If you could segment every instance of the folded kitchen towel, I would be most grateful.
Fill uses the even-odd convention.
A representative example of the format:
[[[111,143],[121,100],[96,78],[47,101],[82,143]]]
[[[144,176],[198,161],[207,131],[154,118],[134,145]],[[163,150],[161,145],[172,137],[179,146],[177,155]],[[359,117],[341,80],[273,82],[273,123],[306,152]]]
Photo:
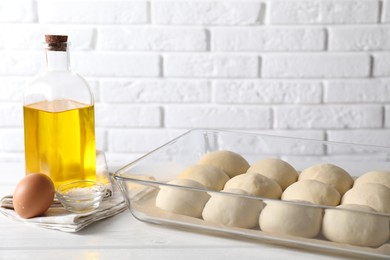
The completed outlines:
[[[103,200],[99,208],[93,211],[86,213],[72,213],[66,210],[62,206],[56,199],[54,201],[49,209],[41,216],[28,219],[21,218],[13,209],[12,202],[12,196],[4,196],[0,202],[0,213],[1,213],[13,220],[19,221],[31,225],[67,232],[76,232],[80,230],[94,222],[113,216],[124,211],[127,207],[122,197],[116,196],[109,197]]]

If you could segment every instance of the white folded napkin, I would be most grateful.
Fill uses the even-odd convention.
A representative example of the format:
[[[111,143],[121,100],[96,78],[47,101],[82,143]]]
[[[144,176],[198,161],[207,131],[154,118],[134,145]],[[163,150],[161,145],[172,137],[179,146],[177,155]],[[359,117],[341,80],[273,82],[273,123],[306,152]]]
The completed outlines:
[[[92,223],[112,216],[124,211],[127,207],[122,197],[114,196],[104,199],[98,209],[87,213],[72,213],[64,209],[60,203],[55,199],[53,203],[43,216],[26,219],[22,218],[13,210],[12,201],[12,196],[5,196],[0,201],[0,213],[1,213],[13,220],[22,222],[31,225],[67,232],[76,232],[82,229]]]

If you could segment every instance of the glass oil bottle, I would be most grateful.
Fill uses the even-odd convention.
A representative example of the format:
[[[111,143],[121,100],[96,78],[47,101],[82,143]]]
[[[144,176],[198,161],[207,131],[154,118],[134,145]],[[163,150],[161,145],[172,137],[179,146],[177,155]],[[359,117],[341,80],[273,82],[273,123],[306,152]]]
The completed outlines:
[[[45,35],[45,41],[46,69],[44,73],[34,79],[24,94],[24,129],[26,174],[39,172],[48,175],[57,187],[62,183],[74,180],[96,180],[96,157],[94,111],[94,102],[93,95],[86,81],[79,75],[70,70],[68,37],[61,35]]]

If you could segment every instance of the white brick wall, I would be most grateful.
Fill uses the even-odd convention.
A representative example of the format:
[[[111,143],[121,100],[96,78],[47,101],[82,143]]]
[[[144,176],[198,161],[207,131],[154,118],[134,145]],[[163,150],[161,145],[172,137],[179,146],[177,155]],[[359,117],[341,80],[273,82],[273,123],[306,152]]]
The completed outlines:
[[[113,50],[146,51],[206,51],[208,46],[207,31],[199,28],[178,28],[156,27],[151,28],[146,26],[138,27],[102,28],[99,32],[100,36],[97,43],[99,48],[103,50]]]
[[[376,77],[389,77],[390,75],[390,53],[383,52],[381,53],[374,53],[373,55],[374,59],[373,70],[373,75]]]
[[[279,104],[288,103],[298,104],[321,103],[322,97],[322,85],[320,81],[288,80],[220,80],[214,82],[214,95],[216,103],[245,104]]]
[[[0,22],[8,23],[9,22],[22,23],[37,22],[37,15],[34,4],[34,1],[28,0],[21,0],[17,1],[0,1]]]
[[[351,24],[377,23],[379,16],[379,1],[371,0],[307,0],[274,0],[269,2],[268,21],[272,24]]]
[[[341,54],[325,53],[297,54],[267,54],[263,56],[262,71],[262,76],[265,78],[338,78],[361,77],[368,77],[370,72],[370,57],[366,54]]]
[[[275,128],[304,129],[317,129],[348,128],[379,128],[383,126],[383,116],[382,107],[378,105],[330,105],[326,106],[301,106],[297,107],[287,106],[282,106],[275,108],[274,120]]]
[[[211,46],[211,50],[216,51],[312,51],[323,50],[325,46],[325,31],[321,28],[284,28],[272,27],[270,28],[213,28],[211,31],[212,38]]]
[[[103,102],[114,103],[155,103],[196,103],[211,102],[211,87],[209,82],[205,80],[160,80],[102,80],[100,84],[100,89]]]
[[[365,129],[363,130],[356,130],[352,131],[340,130],[332,130],[328,132],[328,138],[330,141],[345,142],[356,142],[356,140],[359,140],[359,143],[364,144],[376,145],[381,146],[385,146],[390,147],[390,131],[385,129],[375,130],[369,130]]]
[[[14,102],[13,103],[7,102],[3,102],[1,103],[0,104],[0,118],[3,120],[0,120],[0,127],[22,127],[23,125],[23,109],[20,103]]]
[[[42,53],[37,52],[21,51],[0,51],[0,76],[16,76],[14,75],[23,76],[32,76],[40,73],[44,65],[44,57],[42,57]]]
[[[325,87],[324,96],[324,103],[329,103],[390,103],[390,79],[382,78],[377,79],[339,80],[329,81]]]
[[[95,119],[97,127],[161,127],[161,109],[157,106],[137,106],[130,104],[97,104],[95,108],[96,114],[96,119]]]
[[[260,106],[256,107],[252,106],[205,106],[193,106],[195,105],[187,106],[170,105],[165,108],[165,114],[164,116],[165,126],[171,128],[182,128],[186,129],[203,127],[204,128],[221,128],[246,129],[250,128],[255,129],[267,129],[271,127],[270,108]]]
[[[250,25],[259,24],[262,19],[263,4],[259,1],[210,1],[182,1],[178,0],[174,1],[153,1],[151,10],[152,15],[151,19],[153,24],[189,25]]]
[[[73,56],[72,64],[74,69],[85,76],[106,77],[156,77],[160,76],[160,56],[153,54],[138,54],[108,53],[104,52],[98,53],[90,53],[80,53]]]
[[[390,126],[390,106],[386,105],[388,106],[385,106],[385,128],[389,128]]]
[[[256,78],[259,74],[259,58],[255,55],[241,55],[219,54],[167,54],[164,58],[164,76],[169,77],[200,77],[219,78],[223,77],[228,78]]]
[[[379,27],[371,25],[369,26],[363,26],[359,27],[355,26],[341,27],[329,28],[329,35],[330,39],[329,44],[329,50],[340,51],[351,51],[384,50],[390,50],[390,26],[385,26]]]
[[[38,13],[39,21],[45,23],[58,23],[81,24],[146,24],[149,20],[149,3],[146,1],[122,1],[114,0],[106,1],[102,0],[88,1],[66,0],[53,1],[51,0],[38,0]]]
[[[30,78],[43,70],[44,60],[42,49],[43,35],[47,33],[69,34],[71,43],[71,67],[86,77],[95,93],[96,107],[96,136],[98,149],[106,150],[108,160],[130,160],[162,144],[186,130],[193,128],[222,128],[336,141],[377,144],[389,146],[390,118],[390,0],[180,0],[17,0],[13,1],[0,1],[0,160],[23,160],[23,133],[22,92]]]
[[[385,23],[389,23],[390,21],[390,1],[388,0],[384,0],[383,3],[382,18],[382,22]]]

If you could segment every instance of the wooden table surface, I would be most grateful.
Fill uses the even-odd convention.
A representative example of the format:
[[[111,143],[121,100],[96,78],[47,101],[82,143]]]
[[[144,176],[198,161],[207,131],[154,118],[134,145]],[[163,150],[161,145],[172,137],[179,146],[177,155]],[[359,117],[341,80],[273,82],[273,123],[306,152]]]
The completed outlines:
[[[172,229],[162,226],[144,223],[137,220],[131,215],[130,210],[126,211],[115,216],[95,223],[76,233],[68,233],[30,226],[11,220],[0,214],[0,259],[33,259],[37,260],[48,259],[169,259],[284,259],[344,259],[339,256],[328,255],[268,244],[257,241],[236,239],[232,238],[192,232],[184,230]],[[1,170],[0,177],[0,196],[12,193],[16,183],[24,174],[24,166],[20,163],[0,163]]]

